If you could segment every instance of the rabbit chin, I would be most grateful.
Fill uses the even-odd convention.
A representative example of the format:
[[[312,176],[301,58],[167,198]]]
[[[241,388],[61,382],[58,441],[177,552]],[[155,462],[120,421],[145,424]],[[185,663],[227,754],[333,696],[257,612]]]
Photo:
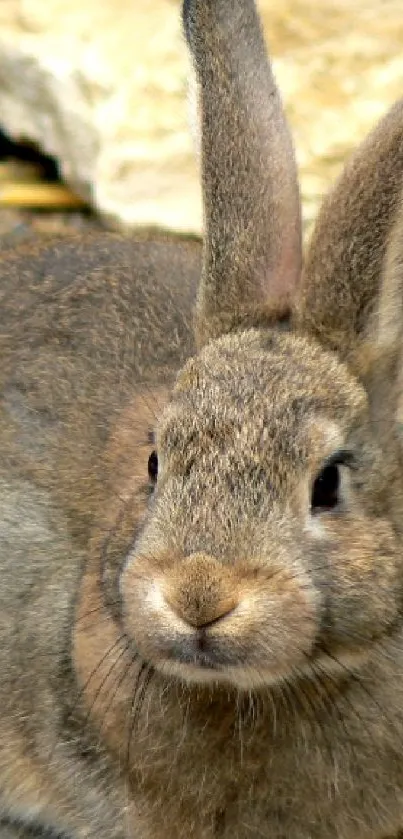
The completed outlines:
[[[242,664],[235,666],[223,666],[215,668],[206,666],[201,666],[196,663],[184,663],[170,659],[161,659],[153,665],[165,676],[181,680],[189,685],[231,686],[240,691],[253,691],[291,682],[296,683],[308,680],[313,681],[329,676],[337,680],[338,677],[345,679],[346,675],[360,669],[367,661],[369,654],[368,650],[344,651],[333,657],[326,654],[320,654],[309,662],[305,661],[297,665],[274,669]]]

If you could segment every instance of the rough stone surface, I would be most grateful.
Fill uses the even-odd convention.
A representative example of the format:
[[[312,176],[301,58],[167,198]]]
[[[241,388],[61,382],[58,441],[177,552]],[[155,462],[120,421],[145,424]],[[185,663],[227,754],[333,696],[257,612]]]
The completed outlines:
[[[63,176],[70,185],[106,215],[127,223],[147,222],[193,229],[200,224],[199,194],[190,138],[186,127],[185,72],[186,59],[178,22],[178,4],[163,0],[11,0],[0,0],[0,126],[15,139],[26,138],[35,140],[45,150],[59,159]]]
[[[64,179],[107,217],[126,223],[160,224],[182,230],[200,230],[201,218],[200,197],[191,139],[187,125],[186,88],[186,57],[179,26],[180,0],[0,0],[0,126],[15,139],[28,138],[39,143],[44,150],[58,158]],[[403,90],[403,27],[401,0],[270,0],[259,2],[274,58],[276,70],[294,132],[301,171],[305,218],[310,223],[316,211],[317,203],[348,152]]]

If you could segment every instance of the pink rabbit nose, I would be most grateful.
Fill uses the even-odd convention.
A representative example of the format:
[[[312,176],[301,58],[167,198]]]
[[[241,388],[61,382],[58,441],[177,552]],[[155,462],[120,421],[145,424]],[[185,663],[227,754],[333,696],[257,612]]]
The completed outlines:
[[[236,606],[238,602],[236,581],[231,570],[222,565],[214,557],[200,553],[196,553],[178,562],[173,572],[164,586],[164,598],[173,611],[184,621],[191,626],[198,629],[206,627],[226,617]]]

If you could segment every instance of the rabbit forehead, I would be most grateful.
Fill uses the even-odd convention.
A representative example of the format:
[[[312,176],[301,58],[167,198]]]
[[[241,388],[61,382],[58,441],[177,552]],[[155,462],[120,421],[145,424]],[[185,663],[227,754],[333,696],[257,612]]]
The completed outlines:
[[[366,409],[367,402],[364,390],[344,365],[332,355],[305,338],[266,330],[251,330],[246,332],[223,337],[207,346],[199,355],[188,362],[178,377],[171,402],[160,424],[159,439],[162,446],[181,448],[180,443],[188,447],[192,440],[196,448],[206,435],[211,442],[229,441],[231,437],[240,452],[247,447],[263,446],[268,440],[281,442],[281,448],[290,447],[300,453],[301,441],[307,437],[307,430],[313,418],[328,417],[346,429],[354,418]]]

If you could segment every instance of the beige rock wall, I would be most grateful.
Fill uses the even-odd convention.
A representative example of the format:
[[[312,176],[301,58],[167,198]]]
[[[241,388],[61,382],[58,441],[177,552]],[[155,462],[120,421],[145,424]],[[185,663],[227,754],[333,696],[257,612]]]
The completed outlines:
[[[124,223],[155,223],[183,230],[199,230],[201,217],[199,189],[187,119],[186,96],[186,57],[179,26],[180,0],[0,0],[0,125],[16,139],[31,138],[60,160],[63,175],[80,194],[91,199],[102,213]],[[259,3],[296,142],[301,175],[306,221],[313,219],[320,196],[339,169],[344,156],[396,97],[403,94],[403,23],[402,0],[263,0]]]

